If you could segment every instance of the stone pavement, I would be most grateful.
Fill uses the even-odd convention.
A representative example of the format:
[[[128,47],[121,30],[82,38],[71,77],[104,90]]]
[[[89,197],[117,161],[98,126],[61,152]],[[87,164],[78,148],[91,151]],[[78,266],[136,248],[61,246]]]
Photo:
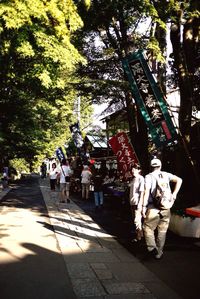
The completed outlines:
[[[0,285],[0,299],[73,299],[77,298],[74,292],[71,284],[71,280],[69,276],[54,232],[52,228],[38,183],[36,178],[25,181],[20,184],[12,184],[10,189],[0,192]]]
[[[151,299],[155,298],[162,299],[181,299],[178,295],[151,272],[136,258],[118,243],[113,236],[108,234],[94,222],[92,218],[85,214],[83,210],[78,207],[72,200],[70,204],[60,204],[58,200],[58,192],[51,192],[48,185],[48,180],[44,180],[40,179],[40,187],[47,207],[50,220],[55,232],[57,242],[64,259],[74,292],[78,298],[87,299]]]

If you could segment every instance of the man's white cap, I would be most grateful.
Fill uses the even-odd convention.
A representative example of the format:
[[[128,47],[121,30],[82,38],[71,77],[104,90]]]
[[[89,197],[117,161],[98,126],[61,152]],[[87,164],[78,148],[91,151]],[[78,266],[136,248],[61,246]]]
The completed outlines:
[[[152,159],[150,163],[151,167],[161,167],[162,164],[160,160],[156,158]]]

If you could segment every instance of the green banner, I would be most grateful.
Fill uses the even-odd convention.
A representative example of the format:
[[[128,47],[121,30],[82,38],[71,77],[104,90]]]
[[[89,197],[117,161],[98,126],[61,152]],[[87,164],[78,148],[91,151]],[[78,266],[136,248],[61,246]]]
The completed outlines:
[[[132,94],[138,107],[139,107],[147,125],[153,141],[157,147],[162,147],[173,144],[176,139],[177,141],[177,134],[170,115],[165,101],[163,97],[159,87],[156,82],[152,74],[141,50],[137,52],[128,56],[122,60],[122,64],[125,72],[128,78],[131,88]]]

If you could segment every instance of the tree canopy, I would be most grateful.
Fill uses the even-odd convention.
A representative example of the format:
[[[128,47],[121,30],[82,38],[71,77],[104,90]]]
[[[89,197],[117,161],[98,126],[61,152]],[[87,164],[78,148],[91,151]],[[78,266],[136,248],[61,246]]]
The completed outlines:
[[[24,1],[16,0],[10,1],[2,0],[0,4],[0,83],[0,148],[1,146],[0,158],[1,162],[17,157],[23,157],[31,162],[38,154],[51,155],[55,150],[55,146],[66,141],[69,124],[74,121],[74,116],[73,112],[74,104],[74,100],[77,96],[72,83],[75,81],[74,72],[78,64],[83,64],[87,61],[81,55],[75,47],[72,41],[74,35],[77,29],[81,27],[83,23],[78,13],[75,3],[71,0],[47,1],[37,0],[33,1],[29,0]]]

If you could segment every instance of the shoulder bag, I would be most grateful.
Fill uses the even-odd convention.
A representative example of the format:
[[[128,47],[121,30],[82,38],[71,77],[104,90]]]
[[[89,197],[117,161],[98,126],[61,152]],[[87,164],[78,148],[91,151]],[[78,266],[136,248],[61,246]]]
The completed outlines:
[[[65,175],[64,171],[63,170],[62,165],[61,167],[62,171],[65,178],[65,181],[66,183],[70,182],[70,177]]]

